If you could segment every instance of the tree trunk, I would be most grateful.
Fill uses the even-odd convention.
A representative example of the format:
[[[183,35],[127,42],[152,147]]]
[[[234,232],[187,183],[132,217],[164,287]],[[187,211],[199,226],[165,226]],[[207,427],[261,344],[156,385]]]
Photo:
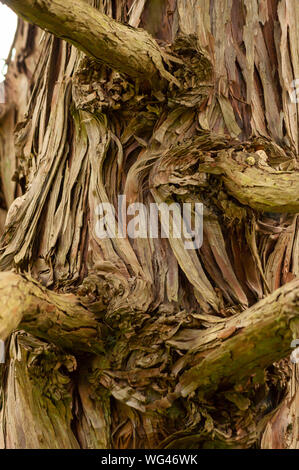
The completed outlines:
[[[299,448],[299,398],[298,367],[289,361],[292,340],[299,337],[299,185],[298,157],[299,141],[299,106],[295,87],[299,72],[299,0],[70,0],[4,0],[20,17],[5,82],[6,102],[0,106],[1,233],[0,262],[0,336],[7,344],[6,364],[2,366],[0,423],[2,448]],[[171,233],[169,238],[98,237],[99,204],[112,203],[117,213],[120,194],[127,197],[121,208],[122,214],[131,203],[165,204],[204,203],[203,244],[199,249],[186,250],[182,239]]]

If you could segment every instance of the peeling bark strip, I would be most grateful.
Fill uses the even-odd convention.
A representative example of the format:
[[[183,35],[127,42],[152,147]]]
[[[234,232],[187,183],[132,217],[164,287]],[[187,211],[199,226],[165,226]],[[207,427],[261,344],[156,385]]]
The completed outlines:
[[[259,372],[287,355],[291,350],[290,344],[293,338],[292,334],[299,335],[299,278],[277,290],[246,311],[234,316],[226,322],[224,327],[218,326],[209,329],[195,340],[197,344],[189,353],[192,357],[191,362],[196,365],[182,375],[177,389],[184,398],[198,388],[204,393],[217,389],[219,385],[226,386],[234,384],[239,384],[251,375],[255,376]],[[206,349],[209,343],[217,342],[211,352],[207,353]],[[205,350],[202,355],[199,351],[203,345]],[[223,338],[223,342],[219,344],[219,339]]]
[[[165,81],[176,83],[179,87],[179,82],[165,69],[163,53],[153,38],[145,31],[139,30],[122,24],[101,13],[82,0],[3,0],[2,2],[15,11],[17,15],[34,24],[73,44],[80,50],[91,57],[119,72],[134,78],[149,81],[154,88],[163,88]]]
[[[9,363],[7,371],[7,387],[2,388],[0,418],[0,447],[9,449],[18,447],[26,449],[47,448],[67,449],[80,448],[72,429],[72,409],[73,403],[71,373],[77,369],[77,362],[75,357],[65,353],[51,344],[37,339],[24,331],[13,333],[9,347]],[[8,436],[2,431],[7,425],[13,430]],[[17,375],[18,381],[14,380]]]
[[[288,358],[272,363],[288,352],[298,317],[297,282],[265,299],[282,285],[299,278],[298,133],[299,106],[292,100],[294,80],[299,77],[298,0],[219,0],[83,0],[61,4],[57,1],[9,2],[21,9],[29,5],[41,5],[31,19],[50,20],[48,29],[75,44],[78,48],[20,19],[5,82],[6,104],[0,106],[0,215],[7,220],[0,246],[0,270],[7,271],[15,267],[35,279],[4,273],[3,290],[6,302],[2,323],[20,321],[27,301],[31,309],[19,325],[27,331],[13,333],[2,374],[0,393],[0,447],[29,448],[203,448],[298,447],[299,398],[298,365],[289,367]],[[204,243],[200,250],[185,251],[180,239],[98,239],[95,232],[98,204],[110,202],[116,208],[119,194],[125,194],[129,203],[142,202],[149,208],[153,200],[183,203],[204,202]],[[183,85],[179,89],[161,78],[159,68],[147,51]],[[85,6],[78,23],[73,23],[78,4]],[[113,70],[107,64],[130,73],[133,80]],[[59,5],[65,16],[49,15]],[[97,32],[90,30],[86,41],[85,29],[96,23]],[[102,26],[94,17],[105,19],[100,38],[97,30]],[[155,82],[164,92],[150,92]],[[96,48],[99,56],[90,59],[81,49],[92,55]],[[81,332],[78,346],[74,333]],[[21,289],[8,285],[20,282]],[[23,311],[9,311],[10,305]],[[77,297],[60,295],[66,291]],[[84,350],[97,354],[77,354]],[[263,438],[265,424],[271,421]]]
[[[38,284],[12,272],[2,272],[0,276],[0,296],[1,300],[0,321],[0,338],[4,340],[18,327],[31,332],[40,338],[45,339],[67,350],[78,351],[85,351],[99,353],[103,351],[100,335],[100,327],[94,316],[77,302],[76,296],[57,294],[40,287]]]

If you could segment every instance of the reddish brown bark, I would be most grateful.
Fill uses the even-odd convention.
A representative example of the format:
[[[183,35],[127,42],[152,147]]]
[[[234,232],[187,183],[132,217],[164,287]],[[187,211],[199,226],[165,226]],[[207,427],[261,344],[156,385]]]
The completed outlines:
[[[287,359],[269,365],[287,354],[287,344],[297,328],[288,326],[281,349],[273,338],[275,353],[256,365],[256,373],[246,366],[246,352],[252,345],[244,330],[244,351],[240,364],[248,373],[238,381],[218,380],[219,388],[205,397],[199,387],[191,387],[194,372],[207,364],[205,374],[211,378],[217,355],[238,338],[234,329],[222,329],[223,321],[232,324],[271,298],[273,292],[299,276],[298,199],[298,104],[292,98],[292,81],[299,77],[297,22],[299,18],[298,0],[267,1],[241,0],[93,1],[88,3],[123,24],[143,28],[155,38],[158,52],[171,59],[164,69],[178,80],[162,92],[136,80],[132,72],[121,74],[94,60],[60,39],[20,21],[14,45],[17,51],[6,78],[7,103],[0,113],[1,209],[8,212],[1,248],[0,266],[3,271],[15,269],[32,277],[55,295],[69,293],[105,327],[104,352],[87,357],[31,330],[38,339],[20,331],[12,337],[7,372],[3,379],[2,447],[51,447],[54,435],[47,431],[47,419],[55,414],[53,429],[65,430],[54,439],[55,447],[109,448],[180,447],[298,448],[297,410],[298,388],[296,369]],[[183,250],[179,239],[99,240],[95,232],[97,204],[110,201],[117,207],[117,195],[125,194],[128,202],[204,202],[204,243],[200,250]],[[25,406],[24,389],[31,390],[26,424],[19,418]],[[213,352],[203,342],[197,351],[195,345],[206,335],[212,339]],[[12,415],[11,390],[21,398]],[[51,370],[51,386],[46,386],[46,370]],[[22,439],[33,421],[34,433]],[[35,413],[48,409],[45,420]],[[186,391],[179,395],[180,382]]]

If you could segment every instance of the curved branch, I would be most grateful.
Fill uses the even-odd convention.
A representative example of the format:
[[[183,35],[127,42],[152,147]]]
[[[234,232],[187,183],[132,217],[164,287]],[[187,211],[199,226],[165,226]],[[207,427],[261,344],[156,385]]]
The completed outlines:
[[[249,309],[224,321],[219,320],[216,326],[211,327],[204,331],[196,331],[191,342],[185,341],[185,330],[168,341],[169,345],[182,349],[188,349],[188,353],[182,359],[180,366],[186,370],[181,377],[176,390],[176,395],[186,396],[198,389],[204,393],[215,391],[220,386],[229,387],[259,373],[291,352],[291,343],[294,333],[299,337],[299,278],[282,287]],[[0,338],[4,340],[17,328],[21,328],[40,338],[44,339],[73,352],[91,352],[99,354],[104,350],[101,338],[100,325],[95,316],[81,305],[74,295],[57,294],[46,289],[34,282],[12,272],[2,272],[0,276]],[[187,330],[188,336],[192,338],[192,331]]]
[[[24,19],[52,33],[56,36],[69,42],[89,56],[110,67],[135,79],[138,78],[150,83],[155,88],[163,88],[167,82],[173,82],[179,86],[179,82],[165,69],[163,53],[153,38],[145,31],[124,25],[103,14],[82,0],[0,0],[10,8],[18,15]]]
[[[244,161],[236,161],[228,151],[221,151],[213,163],[199,165],[199,170],[207,173],[220,174],[226,188],[227,192],[237,199],[241,203],[254,209],[266,212],[291,213],[299,213],[299,173],[297,170],[289,171],[278,171],[267,165],[259,165],[258,161],[259,155],[255,153],[249,154],[244,153]]]
[[[214,327],[208,329],[204,332],[198,332],[196,339],[187,354],[189,369],[181,377],[177,390],[180,395],[186,396],[198,389],[204,393],[215,391],[219,386],[228,387],[234,384],[244,384],[244,380],[257,375],[275,362],[287,356],[291,351],[291,342],[294,334],[299,338],[299,279],[296,279],[277,290],[247,310]],[[177,345],[181,339],[179,335],[167,343]]]
[[[194,186],[205,188],[205,174],[212,174],[218,176],[223,183],[227,192],[242,204],[259,211],[281,213],[299,213],[299,174],[298,167],[282,149],[265,140],[259,142],[264,150],[253,151],[255,143],[235,141],[209,132],[201,132],[197,137],[187,140],[181,145],[172,148],[158,160],[151,172],[150,180],[152,187],[157,188],[161,193],[166,195],[176,191],[176,187],[183,188]],[[277,147],[278,158],[282,154],[292,169],[284,171],[278,170],[270,165],[272,155]],[[272,146],[271,152],[267,147]]]
[[[15,329],[20,328],[31,333],[39,338],[44,339],[69,351],[103,353],[103,345],[101,339],[100,325],[93,314],[79,304],[74,295],[57,294],[46,289],[34,282],[12,272],[1,272],[0,277],[0,339],[5,340]]]

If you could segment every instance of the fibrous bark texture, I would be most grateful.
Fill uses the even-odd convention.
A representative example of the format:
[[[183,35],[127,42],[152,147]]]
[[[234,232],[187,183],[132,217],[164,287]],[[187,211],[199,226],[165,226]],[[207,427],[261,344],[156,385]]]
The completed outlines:
[[[164,79],[179,85],[179,82],[166,71],[163,64],[163,55],[157,44],[147,32],[123,25],[117,22],[93,8],[83,0],[48,0],[9,0],[4,2],[23,18],[51,32],[62,39],[66,39],[88,55],[118,71],[127,74],[132,77],[151,82],[157,88],[161,87]]]
[[[288,361],[292,339],[298,338],[299,213],[298,129],[299,107],[294,83],[299,76],[298,0],[218,0],[78,0],[72,1],[4,0],[31,25],[20,19],[5,84],[6,103],[0,106],[1,215],[6,218],[0,249],[0,331],[3,339],[12,334],[2,375],[1,439],[2,447],[121,448],[223,448],[298,448],[298,369]],[[113,224],[131,203],[178,205],[203,203],[203,246],[186,251],[183,240],[174,236],[98,238],[99,204],[111,203],[116,211],[108,223]],[[118,195],[126,196],[126,203],[119,204]],[[13,409],[12,396],[16,396],[18,405]]]

